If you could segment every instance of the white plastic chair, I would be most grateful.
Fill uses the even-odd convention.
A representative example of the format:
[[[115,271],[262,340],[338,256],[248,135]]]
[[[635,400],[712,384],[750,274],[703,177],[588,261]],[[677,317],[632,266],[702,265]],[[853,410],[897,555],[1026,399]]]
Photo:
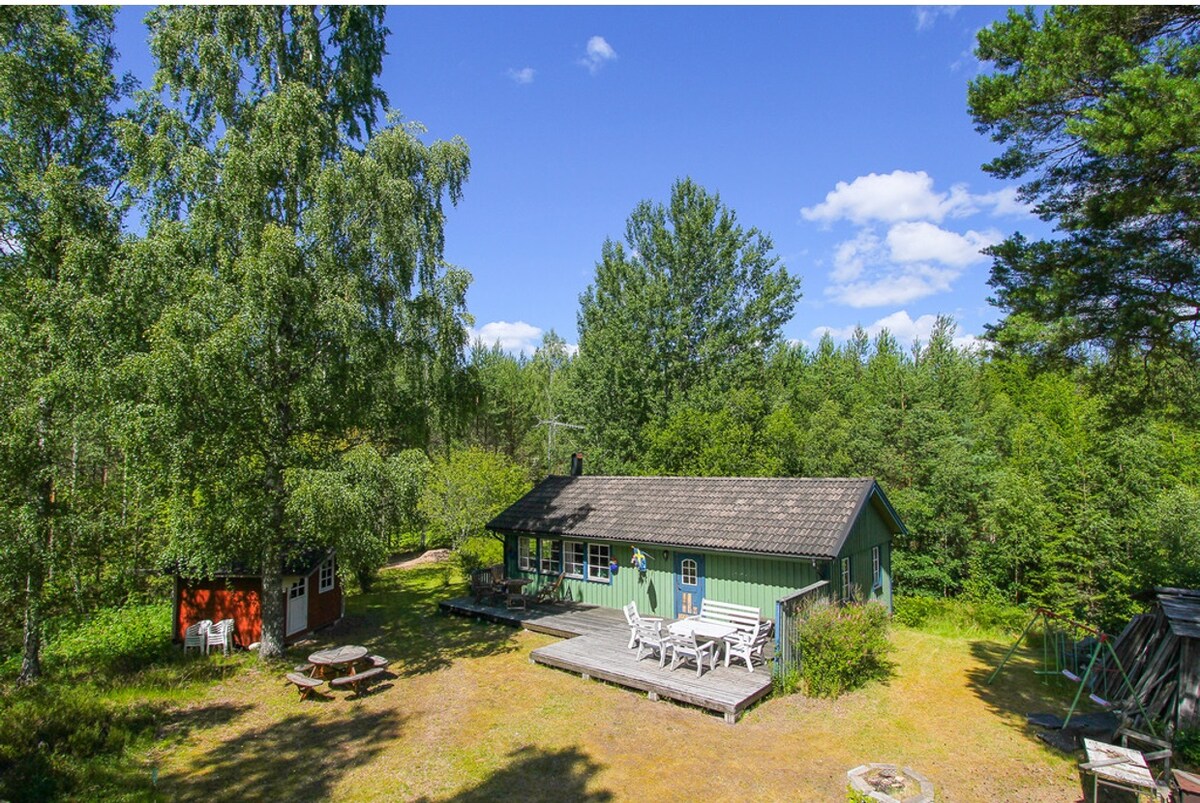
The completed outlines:
[[[760,621],[751,633],[740,631],[726,638],[726,645],[725,666],[729,667],[731,658],[745,659],[748,671],[753,671],[752,658],[756,655],[761,660],[765,660],[763,651],[771,636],[771,628]]]
[[[206,655],[210,648],[215,646],[222,647],[225,655],[229,654],[234,627],[234,623],[233,619],[225,619],[209,627],[205,639],[205,645],[204,650]]]
[[[701,676],[704,656],[707,654],[710,660],[710,669],[715,669],[717,657],[715,641],[696,642],[694,631],[689,633],[685,636],[674,636],[670,639],[669,646],[672,652],[671,671],[683,660],[693,660],[696,664],[697,677]]]
[[[206,651],[206,642],[208,631],[212,624],[212,620],[203,620],[187,627],[184,636],[184,644],[183,648],[185,654],[190,647],[194,647],[202,651]]]
[[[632,601],[623,607],[623,611],[631,632],[631,636],[628,648],[632,649],[636,646],[638,637],[638,624],[641,622],[656,624],[661,624],[664,619],[651,617],[642,617],[638,614],[636,602]]]
[[[636,626],[636,638],[638,642],[636,660],[640,661],[643,656],[643,652],[647,651],[652,655],[656,650],[659,655],[659,664],[660,668],[664,665],[666,656],[670,648],[670,637],[664,633],[661,621],[641,619]]]

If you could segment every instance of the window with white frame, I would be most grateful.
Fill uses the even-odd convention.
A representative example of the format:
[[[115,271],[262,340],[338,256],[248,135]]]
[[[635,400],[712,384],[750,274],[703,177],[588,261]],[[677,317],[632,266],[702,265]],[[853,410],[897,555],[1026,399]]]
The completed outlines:
[[[567,577],[580,578],[584,578],[586,553],[584,544],[580,542],[571,542],[569,541],[564,543],[564,570]]]
[[[610,546],[606,544],[594,544],[588,544],[587,576],[589,581],[603,582],[607,583],[611,581],[609,564],[611,559]]]
[[[331,556],[321,564],[319,572],[319,592],[323,593],[333,589],[335,584],[335,575],[334,558]]]
[[[880,589],[882,585],[881,547],[877,545],[872,548],[872,575],[873,589]]]
[[[537,567],[537,540],[532,538],[524,537],[518,537],[517,548],[518,546],[518,566],[521,571],[536,571]]]
[[[562,541],[545,539],[540,541],[540,574],[556,575],[561,571],[562,559]]]
[[[843,601],[849,601],[852,595],[851,586],[852,577],[851,574],[851,559],[845,556],[841,561],[842,597]]]

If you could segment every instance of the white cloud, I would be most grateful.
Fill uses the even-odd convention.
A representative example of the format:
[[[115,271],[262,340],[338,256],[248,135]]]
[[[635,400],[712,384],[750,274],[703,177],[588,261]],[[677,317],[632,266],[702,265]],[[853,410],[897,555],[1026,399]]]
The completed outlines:
[[[933,260],[948,265],[962,268],[985,259],[980,251],[1003,240],[1001,233],[991,230],[983,233],[970,230],[962,235],[923,221],[897,223],[888,231],[887,242],[892,260],[903,263],[918,262]]]
[[[508,76],[517,84],[522,85],[531,84],[534,79],[536,71],[530,67],[526,67],[519,69],[508,69]]]
[[[835,248],[833,265],[824,294],[836,302],[857,308],[902,304],[951,290],[953,283],[966,267],[984,260],[981,250],[1000,241],[1002,236],[996,231],[956,233],[924,221],[895,223],[882,240],[871,227],[862,228],[853,239],[844,241]]]
[[[953,282],[961,274],[957,269],[941,268],[926,264],[911,264],[891,270],[875,272],[865,280],[833,285],[826,289],[826,294],[835,301],[856,308],[886,306],[906,303],[950,290]]]
[[[800,210],[804,219],[828,225],[843,219],[861,225],[875,221],[889,223],[924,220],[940,223],[947,217],[962,218],[988,209],[994,215],[1010,215],[1029,214],[1029,208],[1017,200],[1017,189],[1011,187],[984,194],[972,194],[966,184],[955,184],[946,192],[935,192],[933,179],[925,172],[896,170],[888,174],[871,173],[848,182],[839,181],[823,202]]]
[[[513,353],[533,354],[541,341],[543,331],[537,327],[522,321],[512,322],[498,321],[485,324],[477,330],[471,330],[472,340],[480,340],[488,347],[498,343],[503,350]]]
[[[844,219],[860,224],[872,221],[893,222],[925,219],[940,222],[952,209],[954,204],[962,202],[962,192],[955,196],[934,192],[932,178],[923,171],[913,172],[897,170],[889,174],[872,173],[855,178],[851,183],[839,181],[833,190],[826,195],[824,202],[801,210],[801,214],[806,220],[829,223]]]
[[[478,329],[469,329],[471,342],[479,341],[489,348],[498,343],[502,350],[513,354],[520,353],[532,356],[541,345],[545,332],[540,328],[522,321],[512,322],[499,321],[487,323]],[[578,344],[565,343],[564,348],[570,356],[578,353]]]
[[[914,14],[916,18],[916,30],[921,31],[931,29],[940,17],[953,18],[961,7],[958,6],[919,6],[914,9]]]
[[[586,54],[584,58],[580,59],[579,63],[587,68],[591,74],[595,75],[602,65],[609,61],[617,59],[617,54],[610,44],[601,36],[592,36],[588,41],[586,47]]]
[[[921,315],[914,321],[906,310],[900,310],[863,327],[869,337],[873,338],[885,329],[903,346],[907,347],[917,340],[927,344],[938,316],[930,314]],[[811,336],[814,341],[819,340],[826,332],[835,340],[846,341],[853,335],[856,327],[852,326],[837,328],[824,326],[813,329]],[[958,348],[967,348],[974,347],[978,341],[974,334],[957,335],[953,342]]]

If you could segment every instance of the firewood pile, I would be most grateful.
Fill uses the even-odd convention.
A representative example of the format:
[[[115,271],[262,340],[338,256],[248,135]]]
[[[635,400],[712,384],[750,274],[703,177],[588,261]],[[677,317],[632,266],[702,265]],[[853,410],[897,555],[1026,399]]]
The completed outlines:
[[[1200,727],[1200,706],[1197,698],[1200,693],[1200,591],[1168,588],[1156,588],[1157,598],[1152,611],[1134,617],[1114,642],[1114,650],[1135,691],[1136,698],[1150,719],[1165,726],[1170,731]],[[1112,703],[1136,724],[1143,718],[1134,697],[1119,679],[1111,688],[1120,689]]]

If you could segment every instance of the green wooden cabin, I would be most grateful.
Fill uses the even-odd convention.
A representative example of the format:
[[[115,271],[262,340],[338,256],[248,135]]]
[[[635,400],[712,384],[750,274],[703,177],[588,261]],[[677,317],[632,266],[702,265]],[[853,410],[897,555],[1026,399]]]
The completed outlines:
[[[669,618],[698,613],[702,598],[757,607],[764,618],[776,619],[776,601],[820,580],[828,580],[835,594],[847,600],[855,587],[860,597],[892,606],[891,549],[893,535],[905,533],[904,525],[873,478],[759,478],[550,476],[486,525],[503,538],[507,576],[530,578],[529,593],[564,573],[562,591],[573,600],[617,609],[633,600],[641,613]],[[634,549],[645,555],[644,572],[634,562]]]

